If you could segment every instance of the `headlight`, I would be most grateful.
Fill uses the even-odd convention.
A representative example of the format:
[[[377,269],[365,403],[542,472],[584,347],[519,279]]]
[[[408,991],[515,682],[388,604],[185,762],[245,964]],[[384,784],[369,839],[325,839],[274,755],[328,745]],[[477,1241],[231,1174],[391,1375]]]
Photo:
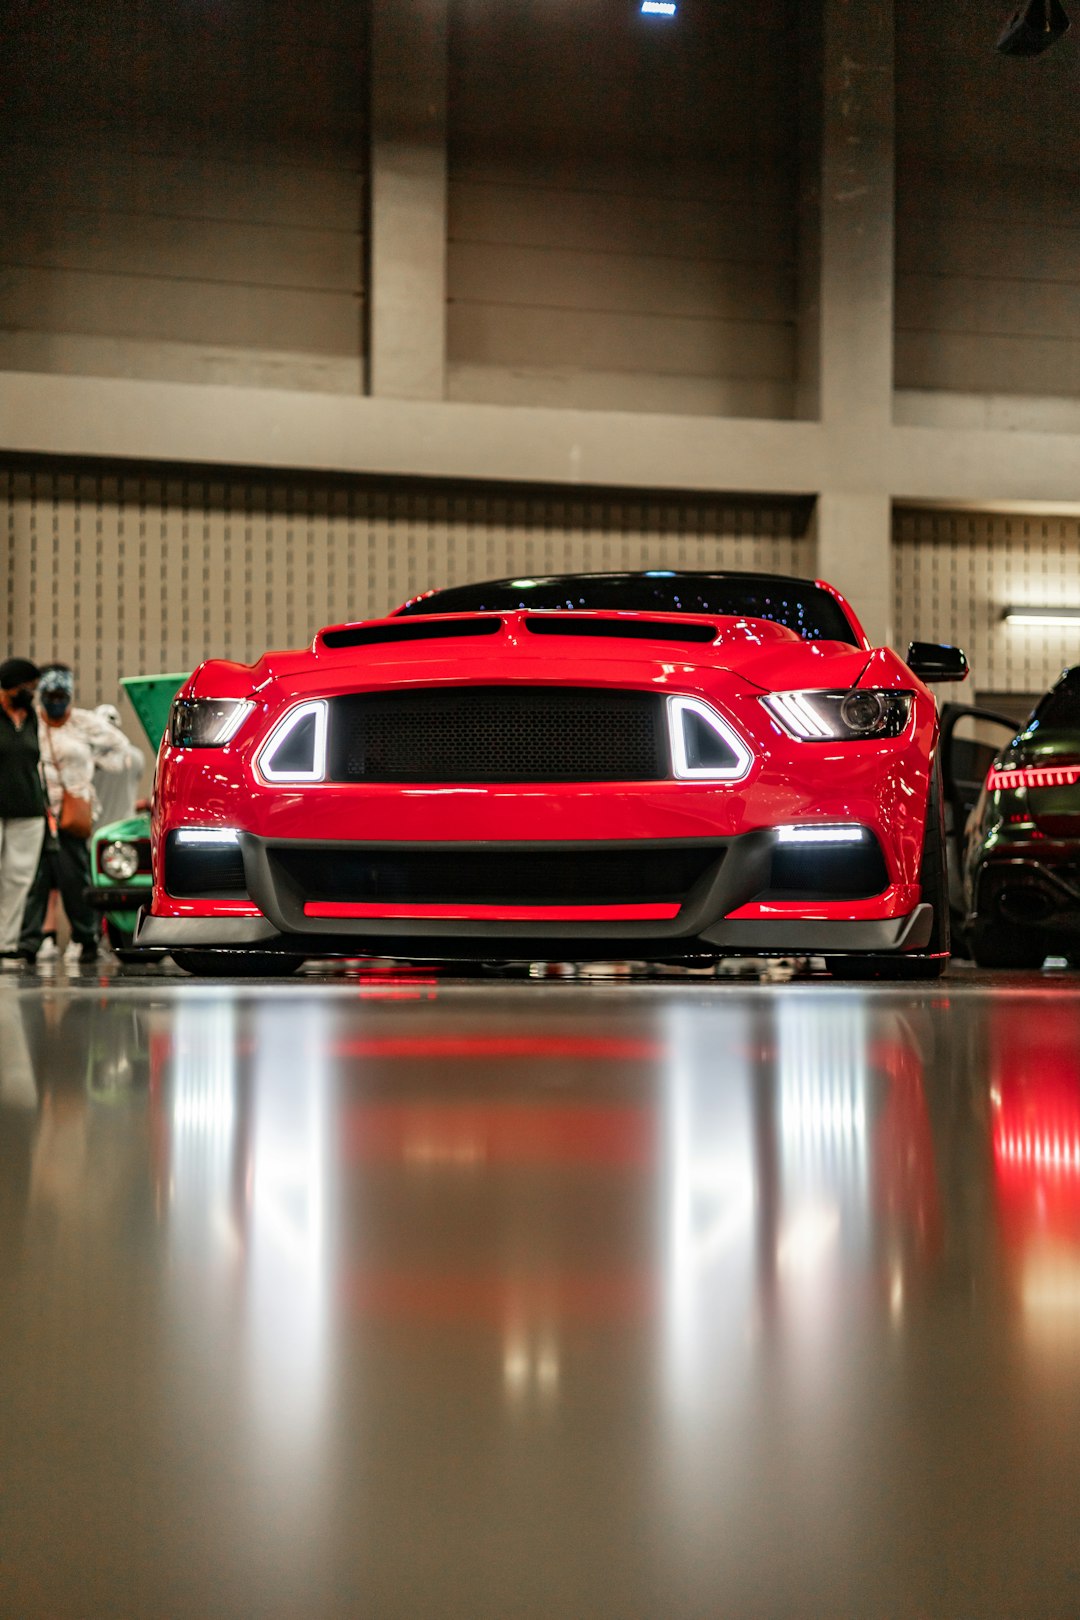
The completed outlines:
[[[170,716],[169,739],[172,746],[183,748],[210,747],[222,746],[231,740],[254,704],[249,701],[228,698],[224,699],[178,699],[174,701]]]
[[[135,844],[124,841],[115,841],[107,844],[98,851],[98,868],[113,881],[122,883],[128,881],[137,873],[139,866],[139,854]]]
[[[904,731],[910,715],[913,693],[888,690],[857,689],[845,692],[803,691],[775,693],[760,700],[790,736],[805,741],[852,741],[897,737]]]
[[[327,744],[327,704],[325,700],[312,700],[296,706],[280,720],[257,755],[257,767],[264,780],[273,783],[305,783],[320,782],[325,779]]]

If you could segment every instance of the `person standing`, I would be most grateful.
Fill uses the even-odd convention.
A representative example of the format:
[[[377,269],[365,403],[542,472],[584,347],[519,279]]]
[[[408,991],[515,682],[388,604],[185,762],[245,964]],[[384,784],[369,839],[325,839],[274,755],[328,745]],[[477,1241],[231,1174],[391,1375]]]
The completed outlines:
[[[28,963],[35,963],[43,938],[43,926],[50,890],[58,888],[70,925],[81,963],[92,964],[98,957],[98,921],[85,893],[90,884],[88,841],[94,801],[93,779],[94,757],[81,725],[75,721],[72,706],[74,679],[70,666],[53,663],[41,672],[38,694],[42,712],[40,753],[53,832],[45,843],[26,900],[18,952]],[[81,801],[85,809],[85,828],[64,824],[65,795],[69,801]]]
[[[34,692],[40,676],[39,668],[28,659],[13,656],[0,663],[0,960],[15,962],[19,956],[19,938],[25,902],[35,876],[46,829],[44,797],[40,772],[38,727],[34,707]]]
[[[122,730],[120,714],[114,705],[102,703],[93,711],[73,710],[73,723],[80,724],[80,716],[86,715],[82,728],[94,756],[94,788],[97,801],[94,829],[135,816],[138,785],[145,766],[145,757],[141,749],[131,743]]]

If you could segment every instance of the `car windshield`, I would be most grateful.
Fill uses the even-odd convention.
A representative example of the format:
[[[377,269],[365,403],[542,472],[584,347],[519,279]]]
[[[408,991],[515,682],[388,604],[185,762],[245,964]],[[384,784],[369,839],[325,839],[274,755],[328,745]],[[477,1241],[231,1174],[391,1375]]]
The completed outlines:
[[[857,645],[856,635],[839,605],[829,593],[810,582],[777,576],[680,572],[549,576],[485,582],[441,590],[408,604],[400,612],[411,615],[521,610],[600,610],[681,613],[759,618],[781,624],[807,640],[833,640]]]
[[[1034,712],[1028,727],[1029,734],[1037,730],[1048,731],[1080,731],[1080,665],[1069,670],[1063,678],[1041,701]]]

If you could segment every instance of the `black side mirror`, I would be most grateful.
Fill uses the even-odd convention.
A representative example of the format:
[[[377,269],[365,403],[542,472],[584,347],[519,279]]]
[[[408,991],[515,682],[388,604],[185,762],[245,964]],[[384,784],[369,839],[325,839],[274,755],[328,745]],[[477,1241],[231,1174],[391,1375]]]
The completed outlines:
[[[969,665],[965,654],[960,648],[948,645],[923,642],[911,642],[908,647],[906,662],[913,673],[925,682],[943,681],[958,682],[965,680],[969,674]]]

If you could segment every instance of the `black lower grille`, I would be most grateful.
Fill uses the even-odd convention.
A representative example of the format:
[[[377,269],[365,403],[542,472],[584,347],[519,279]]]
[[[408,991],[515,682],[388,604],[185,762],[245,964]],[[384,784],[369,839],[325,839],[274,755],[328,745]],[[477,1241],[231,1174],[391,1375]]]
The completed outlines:
[[[695,884],[717,866],[724,852],[720,846],[659,847],[636,844],[628,848],[520,849],[405,850],[275,847],[269,853],[276,874],[304,901],[393,902],[556,905],[682,901]]]
[[[350,695],[332,700],[329,740],[329,776],[339,782],[647,781],[667,778],[669,771],[663,699],[653,693],[565,687],[472,686]]]
[[[175,830],[167,836],[165,852],[165,890],[172,896],[183,898],[222,898],[246,895],[246,881],[242,855],[238,844],[211,845],[203,843],[189,844],[180,840]]]
[[[770,886],[755,896],[755,900],[830,901],[871,897],[881,893],[888,885],[888,874],[880,847],[875,839],[867,839],[863,844],[855,847],[822,845],[775,847],[772,854]]]

